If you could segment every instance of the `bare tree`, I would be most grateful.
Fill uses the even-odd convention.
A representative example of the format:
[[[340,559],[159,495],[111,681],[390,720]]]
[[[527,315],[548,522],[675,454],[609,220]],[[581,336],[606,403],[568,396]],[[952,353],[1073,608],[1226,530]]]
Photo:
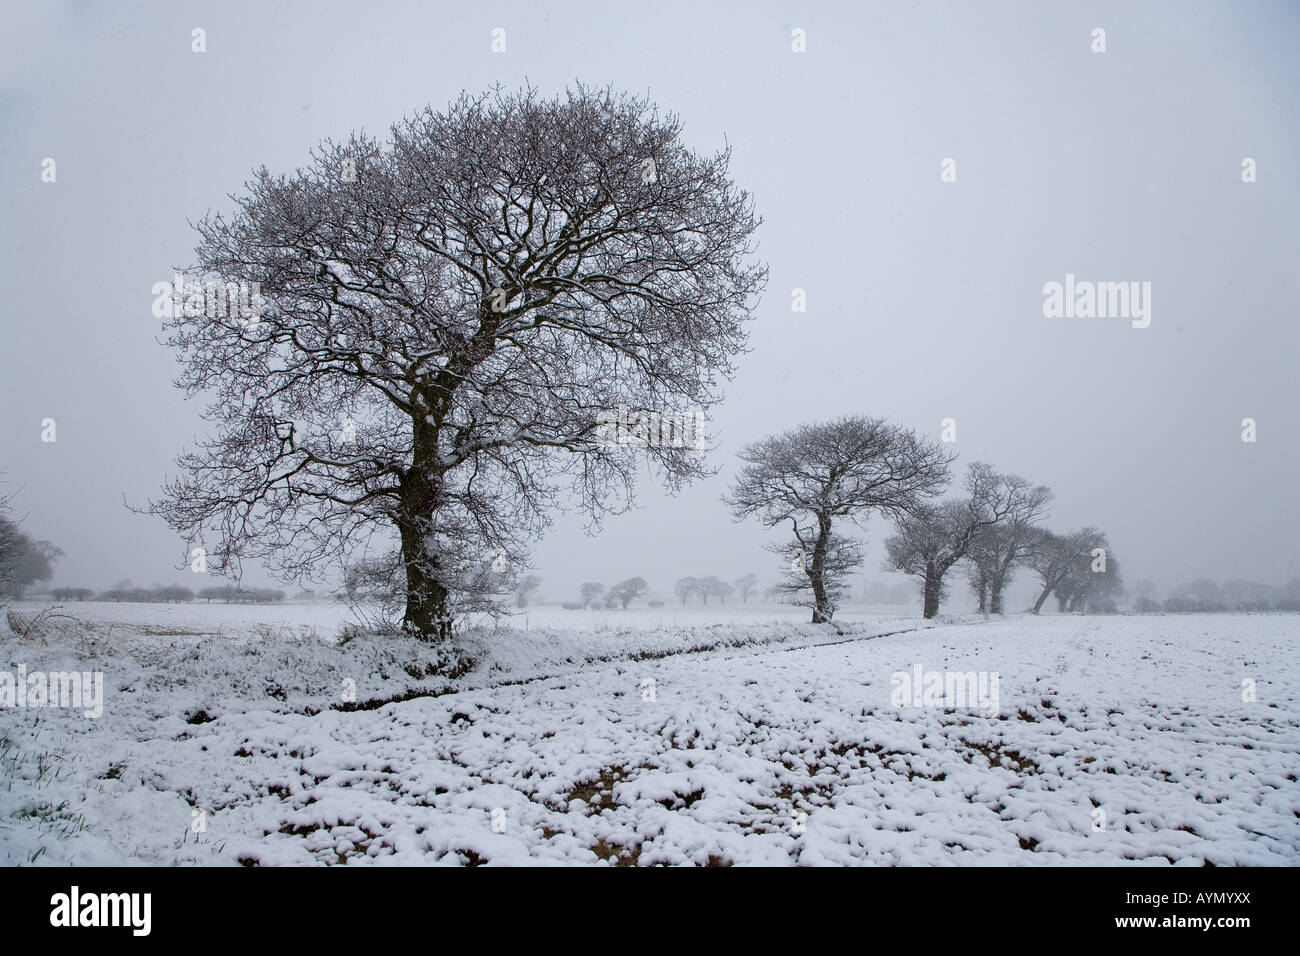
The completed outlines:
[[[753,573],[749,573],[734,581],[736,589],[739,593],[743,604],[747,604],[749,597],[756,591],[758,582],[758,576]]]
[[[853,572],[862,566],[865,555],[860,541],[833,532],[827,539],[820,563],[823,606],[831,615],[849,594]],[[802,544],[797,543],[784,545],[776,544],[766,545],[765,549],[784,558],[785,573],[775,586],[779,592],[792,598],[791,603],[816,609],[817,599],[813,584],[810,560],[803,552]]]
[[[65,552],[49,541],[32,539],[10,517],[0,514],[0,595],[21,599],[26,589],[32,585],[50,581],[54,575],[54,564]]]
[[[674,586],[674,591],[683,606],[685,606],[690,596],[700,591],[700,584],[699,579],[689,576],[678,580]]]
[[[701,595],[702,603],[707,605],[710,595],[717,595],[721,598],[724,594],[724,589],[728,586],[716,576],[710,576],[698,579],[698,589]]]
[[[964,558],[980,532],[1006,518],[1010,512],[1014,496],[1013,483],[984,463],[976,462],[969,465],[965,483],[966,496],[927,507],[915,514],[906,515],[898,520],[895,534],[886,541],[886,570],[898,571],[920,578],[923,600],[923,616],[928,619],[937,615],[942,600],[946,593],[945,576],[952,566]]]
[[[1222,597],[1227,609],[1237,611],[1257,611],[1267,609],[1270,605],[1270,588],[1262,583],[1240,579],[1229,579],[1222,584]],[[1149,600],[1155,589],[1150,581],[1139,581],[1133,588],[1134,595],[1140,599],[1145,598]]]
[[[27,537],[10,517],[10,503],[13,495],[0,497],[0,601],[14,590],[14,582],[21,554],[27,547]]]
[[[599,440],[599,421],[620,405],[682,416],[720,401],[719,381],[730,377],[767,271],[752,261],[753,201],[729,177],[730,151],[702,157],[682,144],[679,121],[643,99],[580,86],[548,101],[532,90],[463,96],[441,113],[430,108],[393,126],[387,144],[361,135],[317,148],[308,167],[285,177],[260,169],[246,185],[232,216],[210,214],[200,222],[196,273],[216,283],[258,283],[261,307],[253,319],[184,308],[167,323],[181,362],[180,387],[213,396],[206,413],[217,434],[177,459],[181,474],[149,508],[194,542],[215,534],[208,569],[236,573],[244,560],[261,558],[283,577],[298,577],[350,550],[381,526],[394,535],[404,574],[404,630],[428,640],[450,638],[450,594],[485,553],[520,558],[570,484],[570,499],[593,519],[629,506],[642,458],[647,458],[671,490],[706,471],[698,449],[673,442],[622,446]]]
[[[1039,532],[1027,561],[1039,576],[1041,587],[1040,593],[1032,610],[1037,615],[1050,595],[1059,591],[1066,595],[1064,604],[1068,604],[1070,596],[1079,592],[1081,576],[1091,574],[1096,550],[1106,551],[1110,547],[1105,534],[1095,528],[1090,527],[1065,535],[1059,535],[1045,530]]]
[[[580,595],[582,599],[584,609],[594,604],[598,604],[601,596],[605,591],[605,586],[597,582],[586,582],[581,585],[580,590]]]
[[[1014,569],[1027,559],[1037,540],[1038,524],[1045,516],[1053,496],[1049,488],[1032,484],[1019,475],[1000,475],[1001,490],[1006,496],[1008,507],[1005,516],[995,524],[980,528],[970,546],[967,557],[971,560],[973,588],[979,597],[979,610],[997,614],[1003,614],[1003,591],[1014,575]]]
[[[838,560],[827,562],[832,550],[833,521],[841,518],[860,524],[875,510],[891,518],[919,513],[928,498],[941,492],[949,477],[948,467],[954,456],[939,445],[881,419],[850,417],[827,423],[806,425],[747,446],[739,455],[746,465],[724,498],[737,520],[756,514],[767,528],[790,523],[793,540],[780,550],[786,568],[806,579],[801,586],[810,593],[813,623],[829,623],[837,606],[831,592],[839,589],[842,577],[853,571],[852,559],[862,553],[841,543],[833,550]]]
[[[529,574],[521,577],[516,584],[515,589],[516,606],[521,609],[527,606],[542,582],[542,578],[534,574]]]
[[[1079,554],[1072,570],[1056,587],[1055,593],[1060,611],[1097,612],[1112,613],[1117,610],[1117,603],[1124,589],[1118,560],[1111,551],[1104,535],[1100,535],[1086,552]],[[1214,602],[1221,611],[1224,607],[1221,602]]]
[[[1191,598],[1200,605],[1209,606],[1223,603],[1225,599],[1224,591],[1217,581],[1203,577],[1178,585],[1170,596],[1182,598]]]
[[[649,591],[649,584],[642,577],[632,577],[610,588],[609,595],[619,602],[622,608],[626,609],[631,601],[643,595]]]

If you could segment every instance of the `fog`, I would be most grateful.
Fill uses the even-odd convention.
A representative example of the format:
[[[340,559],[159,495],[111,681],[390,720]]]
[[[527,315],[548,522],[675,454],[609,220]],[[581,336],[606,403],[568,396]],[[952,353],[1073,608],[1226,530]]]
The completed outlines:
[[[117,581],[190,583],[181,541],[159,519],[130,512],[158,494],[176,455],[205,431],[201,406],[171,385],[177,367],[152,311],[152,286],[193,261],[193,221],[224,208],[254,166],[291,172],[320,140],[363,129],[374,135],[427,103],[440,109],[461,92],[534,84],[548,97],[576,80],[644,94],[683,120],[686,144],[704,153],[732,146],[732,174],[765,220],[757,236],[771,275],[744,355],[711,424],[718,474],[670,498],[645,474],[636,511],[612,518],[590,536],[581,515],[559,515],[533,555],[545,599],[574,600],[579,582],[643,576],[664,600],[679,576],[757,573],[765,587],[781,568],[761,546],[778,538],[754,522],[736,524],[721,501],[743,444],[802,423],[853,414],[880,416],[938,438],[944,418],[955,420],[959,469],[978,459],[1052,487],[1057,496],[1048,525],[1061,531],[1094,524],[1107,532],[1128,583],[1149,577],[1164,589],[1198,575],[1279,583],[1299,574],[1295,371],[1300,234],[1300,63],[1294,55],[1300,8],[1286,3],[1000,4],[597,4],[381,5],[152,4],[133,6],[7,3],[0,39],[0,179],[3,183],[0,465],[26,531],[63,547],[54,584],[104,588]],[[1146,328],[1121,317],[1045,316],[1044,285],[1081,281],[1150,283]],[[875,519],[860,533],[869,545],[861,580],[898,580],[879,571],[887,525]],[[191,52],[193,28],[206,30],[206,53]],[[492,29],[505,29],[506,52],[491,52]],[[1242,419],[1256,421],[1257,442],[1242,442]],[[792,52],[793,29],[806,30],[807,52]],[[793,289],[806,290],[806,312],[791,311]],[[43,159],[57,161],[56,181],[42,182]],[[45,418],[57,422],[57,441],[41,441]],[[1094,28],[1105,29],[1106,52],[1092,52]],[[1255,160],[1256,182],[1243,182],[1243,159]],[[945,159],[955,159],[956,182],[941,179]]]

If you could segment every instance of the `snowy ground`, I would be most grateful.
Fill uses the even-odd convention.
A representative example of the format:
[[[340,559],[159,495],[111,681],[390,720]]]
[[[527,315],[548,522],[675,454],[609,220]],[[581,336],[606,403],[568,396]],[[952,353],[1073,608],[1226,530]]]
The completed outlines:
[[[188,604],[144,604],[101,602],[70,602],[57,605],[62,611],[106,626],[131,631],[191,631],[224,636],[286,632],[315,634],[331,639],[346,625],[360,621],[344,604],[328,601],[304,603],[287,602],[269,605],[209,603],[199,602]],[[500,625],[515,630],[549,629],[592,632],[616,629],[657,630],[680,627],[789,622],[799,624],[808,622],[811,611],[802,607],[755,602],[745,605],[666,605],[659,609],[637,604],[626,609],[567,610],[558,605],[534,606],[514,613]],[[915,605],[847,605],[836,615],[839,622],[848,623],[915,616],[920,610],[919,599]],[[34,613],[54,602],[27,601],[15,606],[24,613]]]
[[[87,632],[25,642],[0,627],[0,670],[103,670],[107,690],[101,719],[52,708],[0,710],[0,863],[75,864],[853,864],[1297,864],[1300,860],[1300,707],[1296,654],[1300,615],[1047,617],[941,623],[862,614],[833,628],[755,621],[683,626],[676,620],[601,628],[506,630],[469,639],[478,666],[455,684],[425,674],[419,651],[394,639],[360,638],[338,648],[330,606],[239,608],[237,625],[223,605],[171,608],[73,605],[94,626]],[[917,665],[928,671],[997,672],[1001,712],[891,705],[891,675]],[[357,705],[340,702],[340,687],[355,681]],[[1255,681],[1255,702],[1242,701],[1246,679]]]

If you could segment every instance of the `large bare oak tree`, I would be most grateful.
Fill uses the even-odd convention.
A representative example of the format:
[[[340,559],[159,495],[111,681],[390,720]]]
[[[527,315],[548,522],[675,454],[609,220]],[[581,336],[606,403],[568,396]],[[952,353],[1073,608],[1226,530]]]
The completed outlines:
[[[430,108],[397,124],[383,143],[362,135],[318,147],[307,167],[285,176],[262,169],[246,184],[231,215],[210,214],[198,224],[197,268],[200,281],[259,284],[263,303],[256,319],[180,311],[168,324],[181,366],[178,386],[211,399],[205,414],[215,433],[179,458],[180,474],[151,507],[191,541],[215,535],[209,568],[224,573],[257,558],[284,576],[303,575],[355,551],[380,529],[392,529],[405,596],[404,629],[423,638],[448,640],[458,581],[479,576],[483,561],[520,560],[554,509],[568,503],[594,520],[631,504],[634,475],[646,457],[671,489],[704,471],[699,450],[670,443],[619,444],[599,440],[597,420],[622,405],[670,416],[708,409],[720,400],[719,381],[730,377],[767,270],[753,259],[754,203],[729,177],[730,150],[700,156],[683,145],[679,121],[643,99],[582,86],[549,100],[530,90],[462,97],[442,112]]]

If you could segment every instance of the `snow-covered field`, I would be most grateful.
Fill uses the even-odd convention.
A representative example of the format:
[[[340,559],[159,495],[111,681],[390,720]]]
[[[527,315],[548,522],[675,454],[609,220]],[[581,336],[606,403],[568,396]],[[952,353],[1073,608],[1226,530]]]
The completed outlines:
[[[55,708],[0,709],[0,862],[48,864],[916,864],[1295,864],[1300,861],[1300,700],[1297,695],[1298,615],[1054,617],[932,623],[860,612],[829,628],[796,623],[806,612],[760,605],[716,619],[609,615],[545,610],[524,629],[476,633],[467,638],[477,666],[455,683],[428,675],[420,649],[394,638],[332,642],[347,612],[329,605],[272,607],[73,605],[92,627],[36,640],[19,639],[0,624],[1,669],[104,671],[103,717]],[[893,674],[923,670],[998,674],[998,714],[969,707],[893,707]],[[356,704],[340,700],[346,680],[356,683]]]
[[[71,602],[58,605],[62,613],[123,630],[192,631],[223,636],[273,632],[316,632],[321,637],[332,638],[346,625],[361,620],[339,602],[322,601],[305,603],[288,602],[268,605],[194,602],[190,604],[145,604],[102,602]],[[686,606],[668,605],[656,609],[637,604],[626,609],[567,610],[558,605],[533,606],[513,613],[499,625],[520,631],[541,628],[592,632],[613,629],[655,630],[686,626],[787,622],[800,624],[808,622],[811,611],[802,607],[754,602],[746,605],[704,605],[694,602]],[[847,623],[917,615],[920,610],[919,598],[915,605],[848,605],[836,614],[837,620]],[[29,615],[49,606],[51,602],[26,601],[14,606]]]

